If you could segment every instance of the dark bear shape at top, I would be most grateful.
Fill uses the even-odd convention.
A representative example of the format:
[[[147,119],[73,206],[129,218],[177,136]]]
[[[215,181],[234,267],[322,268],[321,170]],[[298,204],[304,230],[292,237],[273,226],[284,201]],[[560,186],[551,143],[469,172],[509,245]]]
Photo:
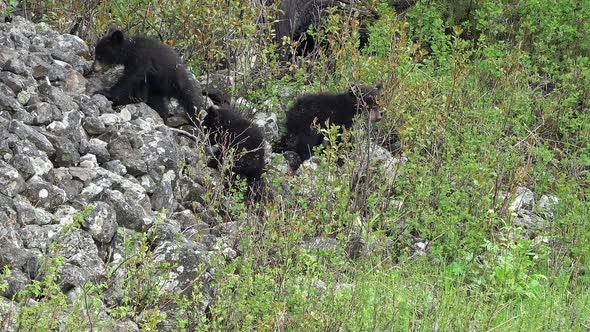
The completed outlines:
[[[195,112],[201,105],[201,91],[191,82],[187,70],[178,54],[170,47],[156,40],[140,36],[129,37],[119,30],[114,30],[100,40],[95,47],[93,70],[99,73],[112,65],[124,65],[124,73],[112,87],[99,93],[104,95],[116,105],[144,102],[157,111],[161,118],[166,122],[168,117],[168,110],[167,103],[169,98],[174,97],[185,110],[193,124],[197,124]]]
[[[286,113],[287,140],[291,140],[287,145],[293,148],[302,161],[310,159],[312,148],[321,144],[325,136],[313,127],[314,121],[322,128],[326,128],[326,120],[331,124],[349,129],[352,125],[354,117],[361,112],[366,113],[371,121],[380,121],[381,113],[376,100],[380,91],[380,87],[375,88],[367,87],[357,87],[343,93],[335,94],[325,93],[305,95],[297,99],[294,104]]]
[[[250,121],[244,118],[237,112],[231,108],[226,104],[220,108],[212,107],[207,110],[207,114],[202,123],[205,128],[209,141],[212,146],[216,146],[212,157],[207,166],[218,169],[223,160],[222,158],[228,155],[233,149],[233,163],[231,168],[231,172],[246,179],[249,189],[247,197],[257,200],[260,198],[261,181],[260,179],[263,172],[265,163],[264,156],[263,135],[261,129]]]
[[[279,6],[280,12],[274,26],[276,33],[277,42],[281,45],[282,37],[287,37],[294,41],[301,41],[296,50],[296,55],[306,55],[314,51],[317,46],[314,38],[307,33],[308,29],[313,26],[316,30],[322,28],[322,22],[329,13],[328,7],[336,7],[345,10],[347,14],[354,12],[358,12],[361,26],[359,31],[360,37],[360,45],[361,50],[368,42],[369,34],[366,24],[368,21],[378,19],[379,15],[377,11],[371,7],[365,6],[359,2],[353,3],[348,1],[338,0],[280,0]]]

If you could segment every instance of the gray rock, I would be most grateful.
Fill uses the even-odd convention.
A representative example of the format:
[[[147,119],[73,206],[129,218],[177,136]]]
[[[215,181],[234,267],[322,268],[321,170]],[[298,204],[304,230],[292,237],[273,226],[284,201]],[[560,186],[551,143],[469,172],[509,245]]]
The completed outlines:
[[[0,162],[0,193],[9,197],[13,197],[17,194],[21,192],[25,189],[25,182],[22,176],[18,172],[15,168],[1,161]]]
[[[53,214],[53,220],[57,223],[61,225],[70,225],[74,223],[74,216],[81,212],[77,209],[71,206],[67,205],[61,205],[63,206],[59,206]]]
[[[7,288],[2,292],[0,292],[0,295],[10,299],[14,296],[19,292],[25,289],[25,287],[31,282],[27,275],[18,269],[12,269],[8,276],[5,280],[7,283]]]
[[[118,175],[123,176],[127,174],[127,170],[120,160],[112,160],[106,163],[105,162],[104,168]]]
[[[103,191],[99,198],[99,200],[109,204],[114,209],[117,223],[119,226],[140,232],[146,231],[149,227],[145,220],[146,214],[145,210],[135,201],[130,199],[120,192],[121,191],[107,189]]]
[[[229,247],[223,249],[222,254],[227,261],[235,259],[238,255],[236,251],[233,249]]]
[[[27,179],[34,175],[40,176],[42,177],[49,173],[53,166],[45,153],[37,151],[35,147],[30,143],[31,149],[25,144],[18,144],[14,151],[14,157],[10,160],[10,164],[26,179]]]
[[[18,230],[23,242],[24,248],[29,249],[34,249],[38,252],[42,253],[46,253],[53,239],[53,238],[57,236],[62,227],[61,225],[28,225]]]
[[[0,82],[4,83],[7,87],[11,89],[14,94],[17,94],[26,89],[35,87],[37,83],[33,80],[7,71],[2,71],[0,74]]]
[[[267,113],[263,112],[258,112],[254,114],[252,122],[263,130],[263,132],[267,141],[274,141],[278,139],[279,135],[278,119],[276,114],[271,112]]]
[[[27,66],[25,64],[20,58],[12,58],[7,61],[3,67],[3,70],[8,71],[14,74],[22,76],[28,76],[32,74],[32,70]]]
[[[174,172],[169,170],[162,178],[159,184],[154,191],[151,198],[151,206],[154,211],[160,211],[164,210],[170,211],[174,211],[178,205],[178,202],[175,200],[172,186],[172,182],[174,178]]]
[[[64,190],[45,181],[36,175],[28,179],[26,189],[24,193],[29,201],[36,206],[51,211],[55,211],[56,208],[66,202],[66,194]]]
[[[23,140],[27,140],[34,144],[38,149],[44,152],[49,156],[53,156],[56,152],[56,150],[53,146],[51,142],[40,132],[32,127],[25,124],[16,120],[10,122],[8,128],[9,132],[13,133]]]
[[[533,192],[529,189],[524,187],[518,187],[516,193],[516,197],[509,207],[509,210],[517,213],[521,210],[528,211],[532,211],[534,207],[534,196]]]
[[[80,161],[79,166],[83,168],[93,169],[98,167],[98,164],[96,156],[92,154],[86,154],[80,158]]]
[[[39,208],[35,208],[25,197],[19,195],[14,198],[14,205],[16,212],[17,210],[19,224],[24,225],[46,225],[50,224],[53,220],[53,215],[45,210]]]
[[[96,161],[99,163],[105,163],[111,160],[111,157],[108,151],[107,147],[107,143],[97,138],[93,138],[88,141],[83,140],[80,145],[80,153],[85,154],[91,154],[96,156]]]
[[[26,107],[26,111],[32,115],[32,119],[31,124],[36,125],[46,125],[61,118],[62,114],[61,112],[55,105],[44,102],[38,102],[40,103],[35,103]]]
[[[26,249],[9,242],[0,244],[0,266],[7,266],[13,270],[20,270],[29,273],[29,277],[34,277],[37,271],[38,265],[38,261],[41,255],[38,251]]]
[[[80,56],[84,56],[89,54],[89,48],[87,44],[79,37],[75,35],[67,34],[63,34],[58,37],[56,41],[58,49],[67,50],[75,54]]]
[[[98,255],[98,250],[90,234],[78,228],[72,228],[68,231],[59,233],[53,240],[58,244],[57,254],[64,259],[64,265],[60,267],[60,276],[58,282],[63,289],[68,290],[79,285],[83,285],[87,282],[98,282],[104,279],[106,275],[106,269],[103,262]]]
[[[555,208],[557,205],[559,201],[557,197],[552,195],[544,195],[539,199],[538,206],[540,210],[540,215],[546,219],[550,221],[554,221],[555,217]]]
[[[43,82],[38,88],[41,95],[43,101],[48,102],[58,107],[63,113],[67,113],[73,111],[78,111],[79,107],[74,101],[72,97],[68,95],[59,88],[52,86],[46,82]]]
[[[55,153],[51,159],[54,165],[58,167],[66,167],[73,166],[77,165],[80,161],[80,155],[78,151],[78,145],[74,143],[71,139],[67,137],[54,135],[45,132],[45,135],[55,149]]]
[[[169,279],[163,282],[161,287],[169,291],[174,291],[180,294],[191,294],[195,291],[194,287],[202,282],[206,285],[208,275],[206,272],[210,264],[207,249],[203,244],[193,242],[161,241],[154,250],[154,257],[161,261],[165,261],[175,266],[169,274]],[[207,286],[204,286],[201,290],[209,299],[209,291]]]
[[[102,121],[106,127],[111,126],[112,126],[122,122],[122,120],[117,114],[109,113],[104,113],[106,114],[101,114],[99,117],[100,121]]]
[[[19,310],[17,306],[11,301],[5,298],[0,296],[0,317],[4,318],[0,322],[0,331],[12,332],[17,331],[18,324],[17,319],[19,316]]]
[[[19,111],[24,111],[23,107],[18,101],[15,97],[4,94],[6,93],[0,93],[0,109],[5,110],[12,113],[15,113]],[[1,88],[0,91],[1,92]]]
[[[107,132],[107,128],[105,123],[101,117],[88,117],[84,119],[83,129],[90,135],[99,135],[104,133]]]
[[[117,218],[115,210],[108,204],[101,201],[99,201],[92,204],[93,206],[92,212],[86,217],[82,227],[90,233],[94,240],[104,244],[110,243],[114,236],[118,226],[116,222]]]
[[[69,70],[65,76],[65,80],[64,91],[75,94],[81,94],[85,92],[86,88],[87,81],[82,74],[74,70]]]
[[[138,150],[143,144],[142,140],[126,134],[117,137],[110,141],[107,146],[108,151],[112,158],[120,160],[126,168],[128,173],[134,176],[139,176],[147,173],[147,163],[141,159],[141,155]]]
[[[8,47],[0,46],[0,68],[4,68],[4,67],[8,61],[14,58],[18,57],[19,52],[18,52],[12,47]]]
[[[74,179],[70,173],[70,169],[66,168],[56,168],[58,169],[53,169],[52,174],[53,181],[52,182],[54,185],[64,190],[68,198],[72,198],[78,195],[82,191],[83,187],[83,183],[78,179]],[[75,167],[71,169],[76,169]]]
[[[31,66],[32,70],[32,75],[35,79],[39,80],[49,76],[52,66],[50,63],[43,61],[39,59],[36,63]]]

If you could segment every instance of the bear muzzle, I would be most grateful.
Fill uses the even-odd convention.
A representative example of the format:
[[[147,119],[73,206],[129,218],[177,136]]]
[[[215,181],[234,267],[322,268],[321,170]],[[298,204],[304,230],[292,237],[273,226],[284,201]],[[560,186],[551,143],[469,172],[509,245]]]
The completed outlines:
[[[110,66],[108,65],[95,60],[92,65],[92,70],[95,72],[102,72],[107,70]]]

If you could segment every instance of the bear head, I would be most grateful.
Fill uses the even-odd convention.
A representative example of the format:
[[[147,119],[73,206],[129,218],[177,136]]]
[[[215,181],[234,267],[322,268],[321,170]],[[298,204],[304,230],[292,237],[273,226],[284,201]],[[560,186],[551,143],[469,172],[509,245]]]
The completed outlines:
[[[348,94],[357,100],[356,106],[357,110],[361,110],[367,113],[371,121],[380,121],[382,118],[382,111],[377,101],[379,97],[382,87],[379,83],[375,88],[366,86],[357,86],[353,87],[348,90]]]
[[[92,67],[93,71],[98,72],[104,71],[113,65],[120,64],[124,64],[126,57],[126,38],[123,32],[117,29],[113,29],[96,44],[94,55],[94,61]]]

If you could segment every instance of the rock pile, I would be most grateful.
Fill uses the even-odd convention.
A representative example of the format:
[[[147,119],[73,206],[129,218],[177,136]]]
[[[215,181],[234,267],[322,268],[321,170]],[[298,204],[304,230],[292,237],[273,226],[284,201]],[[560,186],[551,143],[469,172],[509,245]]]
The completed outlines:
[[[146,231],[156,225],[158,236],[154,243],[154,252],[160,252],[162,258],[177,265],[177,273],[170,284],[170,290],[190,293],[199,268],[206,270],[208,250],[219,250],[216,239],[210,232],[213,211],[203,206],[206,190],[202,179],[210,175],[195,141],[164,125],[157,113],[144,104],[134,104],[114,109],[105,97],[86,92],[98,84],[87,79],[91,64],[87,59],[90,48],[77,36],[60,34],[15,16],[12,22],[0,24],[0,267],[8,266],[10,270],[9,287],[0,294],[9,299],[31,281],[42,277],[42,257],[62,257],[59,284],[64,291],[74,294],[87,282],[105,280],[108,265],[118,265],[124,256],[123,240],[134,233]],[[200,214],[209,216],[208,223],[197,219]],[[163,213],[166,217],[166,223],[159,223]],[[124,275],[124,269],[116,272]]]

